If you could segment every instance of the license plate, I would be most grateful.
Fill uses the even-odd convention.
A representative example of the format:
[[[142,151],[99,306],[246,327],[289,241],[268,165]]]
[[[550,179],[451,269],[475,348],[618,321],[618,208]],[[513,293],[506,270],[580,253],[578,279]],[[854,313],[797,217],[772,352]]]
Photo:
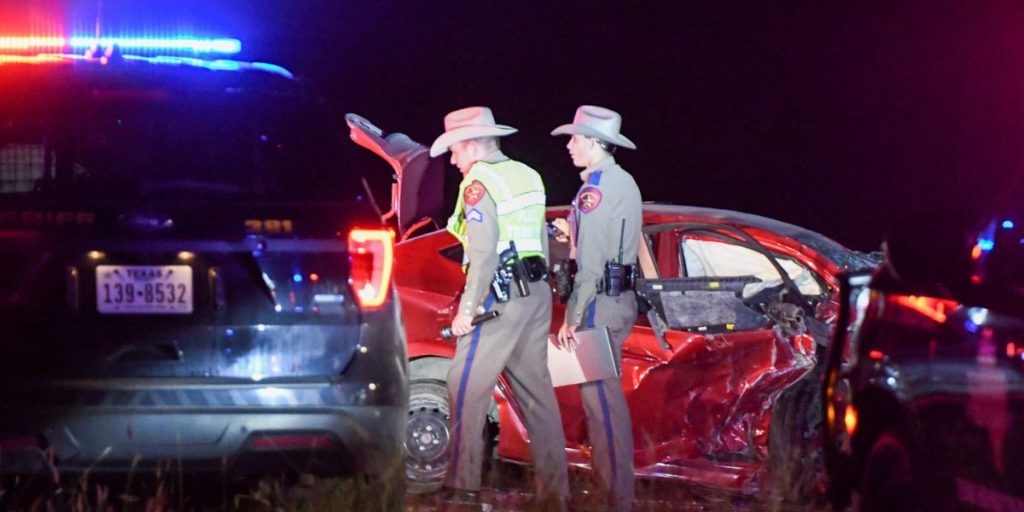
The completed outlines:
[[[143,266],[98,265],[96,276],[96,298],[98,312],[106,314],[189,314],[193,312],[192,268],[186,265]]]

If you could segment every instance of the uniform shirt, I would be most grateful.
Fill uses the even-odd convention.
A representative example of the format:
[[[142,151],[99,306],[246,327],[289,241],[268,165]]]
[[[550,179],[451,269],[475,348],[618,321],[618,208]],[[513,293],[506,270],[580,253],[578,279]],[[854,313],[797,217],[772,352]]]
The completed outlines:
[[[459,307],[459,314],[474,316],[481,313],[479,309],[490,292],[495,270],[498,264],[498,256],[496,248],[499,237],[499,230],[496,204],[488,192],[474,198],[471,205],[467,196],[465,207],[465,217],[468,243],[466,247],[465,261],[468,263],[465,286]],[[482,160],[488,163],[496,163],[509,159],[499,150]],[[541,244],[545,260],[548,255],[548,239],[544,236]],[[546,221],[542,216],[539,220],[543,225]],[[511,296],[515,297],[517,292],[513,291]],[[546,233],[546,228],[540,232]]]
[[[642,199],[638,188],[632,176],[616,163],[612,156],[603,159],[590,168],[581,173],[584,183],[574,199],[569,221],[573,226],[577,271],[572,294],[567,305],[566,322],[578,327],[582,322],[587,308],[596,295],[598,281],[603,277],[606,261],[618,259],[621,235],[622,264],[635,264],[641,235],[642,221]]]

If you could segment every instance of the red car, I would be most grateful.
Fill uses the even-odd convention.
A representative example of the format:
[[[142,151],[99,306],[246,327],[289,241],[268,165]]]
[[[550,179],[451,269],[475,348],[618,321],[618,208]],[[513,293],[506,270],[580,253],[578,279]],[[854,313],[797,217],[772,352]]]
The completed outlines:
[[[788,497],[799,498],[820,473],[820,373],[814,370],[837,311],[837,274],[876,266],[875,258],[848,249],[819,234],[788,224],[750,214],[697,207],[651,204],[644,207],[645,246],[640,249],[642,311],[623,350],[622,383],[632,414],[636,476],[668,479],[753,494],[771,487]],[[444,230],[424,232],[412,226],[418,216],[440,207],[439,193],[444,161],[428,159],[423,148],[399,133],[386,136],[359,116],[348,116],[353,139],[389,161],[396,172],[394,210],[403,239],[396,247],[395,283],[402,308],[408,344],[411,389],[407,436],[407,473],[412,489],[429,490],[439,486],[448,465],[448,395],[445,379],[456,344],[439,336],[440,328],[449,324],[464,282],[461,245]],[[530,463],[531,454],[517,399],[503,379],[495,389],[491,421],[497,431],[494,455],[501,460]],[[589,463],[589,449],[583,411],[576,387],[557,388],[570,465],[584,469]],[[568,243],[564,236],[551,236],[551,264],[568,257]],[[565,306],[554,300],[552,331],[560,326]],[[547,210],[550,221],[566,215],[569,207],[554,207]],[[437,188],[434,195],[412,182]],[[786,477],[768,479],[769,473]]]

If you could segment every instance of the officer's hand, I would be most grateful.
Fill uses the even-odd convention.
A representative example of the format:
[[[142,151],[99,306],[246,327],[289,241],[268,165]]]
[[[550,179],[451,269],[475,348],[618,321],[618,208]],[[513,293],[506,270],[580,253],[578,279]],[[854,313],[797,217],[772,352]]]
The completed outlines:
[[[451,327],[452,333],[456,336],[462,336],[469,333],[473,330],[473,326],[471,324],[473,317],[469,315],[462,314],[458,314],[453,320]]]
[[[558,332],[557,336],[559,348],[566,350],[573,351],[579,343],[575,336],[576,331],[576,327],[567,322],[564,322]]]

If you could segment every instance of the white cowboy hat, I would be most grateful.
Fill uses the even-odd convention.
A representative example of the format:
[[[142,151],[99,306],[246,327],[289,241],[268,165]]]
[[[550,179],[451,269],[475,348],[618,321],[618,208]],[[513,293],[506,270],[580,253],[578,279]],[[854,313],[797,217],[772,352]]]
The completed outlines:
[[[448,151],[450,146],[461,141],[482,137],[494,136],[499,137],[514,133],[518,130],[509,126],[496,124],[491,110],[486,107],[469,107],[451,112],[444,117],[445,132],[435,140],[430,149],[430,156],[435,157],[443,154]]]
[[[577,109],[572,123],[560,126],[551,132],[552,135],[570,135],[577,134],[595,138],[629,149],[636,149],[636,145],[620,133],[621,125],[621,116],[616,112],[609,109],[597,106],[584,105]]]

